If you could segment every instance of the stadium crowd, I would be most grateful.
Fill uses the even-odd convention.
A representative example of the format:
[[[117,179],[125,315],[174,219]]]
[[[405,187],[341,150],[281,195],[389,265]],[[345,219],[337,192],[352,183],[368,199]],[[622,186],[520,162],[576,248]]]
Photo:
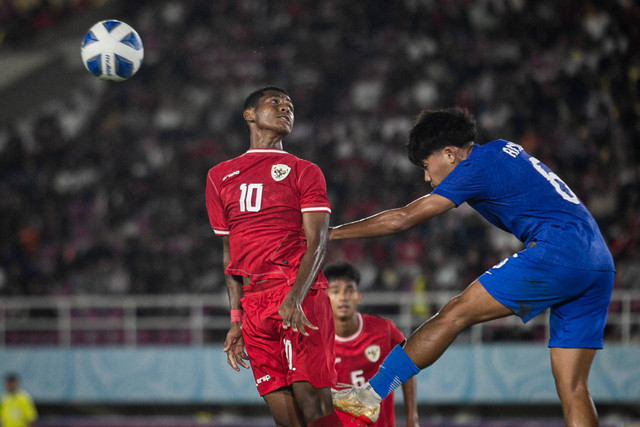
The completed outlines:
[[[137,29],[145,44],[145,61],[138,75],[124,83],[104,84],[91,77],[70,84],[69,97],[35,108],[32,115],[0,125],[0,295],[210,293],[224,290],[220,244],[209,227],[204,204],[204,179],[210,166],[246,151],[247,136],[240,109],[247,94],[266,83],[287,88],[296,106],[296,126],[285,142],[285,149],[318,164],[326,175],[334,225],[403,204],[431,190],[416,183],[420,171],[408,161],[404,146],[411,121],[422,108],[461,105],[478,117],[481,143],[497,138],[514,140],[557,172],[587,205],[599,223],[616,259],[616,288],[640,289],[640,8],[631,2],[490,0],[314,1],[168,0],[125,2],[122,18]],[[397,237],[330,244],[326,261],[347,260],[363,273],[361,289],[414,291],[456,289],[520,247],[520,243],[493,229],[465,205],[445,216]]]

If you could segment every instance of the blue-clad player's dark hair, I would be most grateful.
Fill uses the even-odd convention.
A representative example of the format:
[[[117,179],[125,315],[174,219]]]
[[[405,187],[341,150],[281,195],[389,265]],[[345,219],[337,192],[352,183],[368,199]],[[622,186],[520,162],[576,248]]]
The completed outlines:
[[[477,134],[476,120],[466,109],[455,107],[443,109],[426,109],[420,113],[409,132],[409,140],[407,147],[409,158],[411,162],[422,168],[422,161],[435,152],[447,146],[463,147],[476,140]]]

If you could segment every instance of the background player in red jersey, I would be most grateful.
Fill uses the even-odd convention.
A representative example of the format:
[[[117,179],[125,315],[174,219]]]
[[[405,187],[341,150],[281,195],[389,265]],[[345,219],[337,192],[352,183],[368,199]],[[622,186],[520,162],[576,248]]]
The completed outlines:
[[[231,325],[224,346],[229,365],[239,372],[239,366],[250,368],[245,361],[249,359],[259,394],[265,399],[277,426],[342,426],[332,406],[330,387],[336,383],[333,321],[329,299],[324,291],[328,284],[319,268],[324,258],[331,205],[327,199],[325,177],[316,165],[283,151],[282,139],[291,133],[294,121],[294,107],[288,94],[280,88],[268,87],[252,93],[245,102],[243,116],[250,131],[250,149],[240,156],[217,165],[208,172],[206,186],[206,203],[211,225],[216,235],[222,236],[226,283],[231,311]]]
[[[361,274],[350,264],[345,262],[339,262],[324,267],[323,272],[329,283],[328,293],[332,306],[336,335],[335,339],[336,367],[339,383],[351,384],[355,386],[363,386],[377,371],[379,366],[390,351],[405,339],[403,335],[391,321],[379,317],[358,312],[357,308],[363,298],[358,289]],[[406,427],[419,427],[416,394],[416,379],[414,377],[402,385],[405,410],[407,418]],[[373,426],[395,426],[394,398],[392,393],[381,402],[379,416]],[[362,426],[368,424],[354,418],[351,414],[338,411],[339,416],[346,426]]]

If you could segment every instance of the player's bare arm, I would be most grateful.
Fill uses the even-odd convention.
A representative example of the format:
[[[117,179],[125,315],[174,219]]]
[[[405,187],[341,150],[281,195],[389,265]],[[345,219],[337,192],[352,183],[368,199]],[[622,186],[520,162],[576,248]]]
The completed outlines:
[[[413,377],[406,382],[402,384],[402,388],[405,412],[406,416],[406,427],[419,427],[419,423],[417,405],[417,381],[415,377]]]
[[[296,280],[280,307],[278,311],[283,320],[283,328],[291,327],[293,331],[299,332],[308,337],[305,327],[317,329],[306,317],[302,309],[302,303],[308,291],[314,282],[324,258],[326,251],[327,234],[330,214],[323,212],[306,212],[302,214],[304,231],[307,244],[306,250],[303,256],[297,273]]]
[[[234,370],[239,371],[238,365],[248,369],[249,365],[244,361],[249,359],[245,351],[242,335],[242,323],[237,321],[232,323],[226,337],[224,345],[223,351],[227,353],[227,362]],[[225,275],[225,280],[229,301],[229,305],[230,309],[242,309],[240,301],[243,295],[243,284],[241,278],[233,275]],[[223,266],[227,265],[229,261],[229,236],[223,236]]]
[[[455,207],[455,204],[448,199],[436,194],[428,194],[400,208],[390,209],[371,216],[364,219],[330,228],[328,240],[351,239],[356,238],[379,237],[395,234],[413,227]]]

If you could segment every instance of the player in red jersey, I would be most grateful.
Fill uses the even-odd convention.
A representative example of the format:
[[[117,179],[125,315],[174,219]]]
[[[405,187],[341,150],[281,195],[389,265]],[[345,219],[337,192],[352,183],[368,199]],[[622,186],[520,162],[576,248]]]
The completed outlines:
[[[326,266],[323,271],[329,283],[328,293],[332,307],[336,333],[335,341],[336,365],[338,376],[338,383],[350,384],[356,386],[363,386],[377,371],[379,366],[390,351],[404,340],[404,336],[391,321],[379,317],[358,312],[357,308],[363,298],[358,289],[361,274],[350,264],[343,261]],[[414,377],[402,385],[407,427],[419,427],[416,394],[416,379]],[[395,426],[394,398],[392,393],[381,401],[379,416],[373,426],[381,427]],[[345,426],[363,426],[367,424],[344,412],[336,411]]]
[[[224,346],[229,365],[238,372],[240,367],[249,368],[246,360],[250,361],[258,392],[265,399],[277,426],[341,426],[340,422],[333,409],[330,388],[336,381],[333,320],[329,299],[324,291],[328,284],[319,268],[324,258],[331,205],[327,199],[325,177],[316,165],[283,151],[282,139],[291,133],[294,122],[294,107],[288,94],[280,88],[268,87],[252,93],[245,102],[243,116],[250,131],[250,149],[240,156],[217,165],[208,172],[206,186],[206,203],[211,225],[215,234],[222,237],[226,284],[231,311],[231,324]]]

